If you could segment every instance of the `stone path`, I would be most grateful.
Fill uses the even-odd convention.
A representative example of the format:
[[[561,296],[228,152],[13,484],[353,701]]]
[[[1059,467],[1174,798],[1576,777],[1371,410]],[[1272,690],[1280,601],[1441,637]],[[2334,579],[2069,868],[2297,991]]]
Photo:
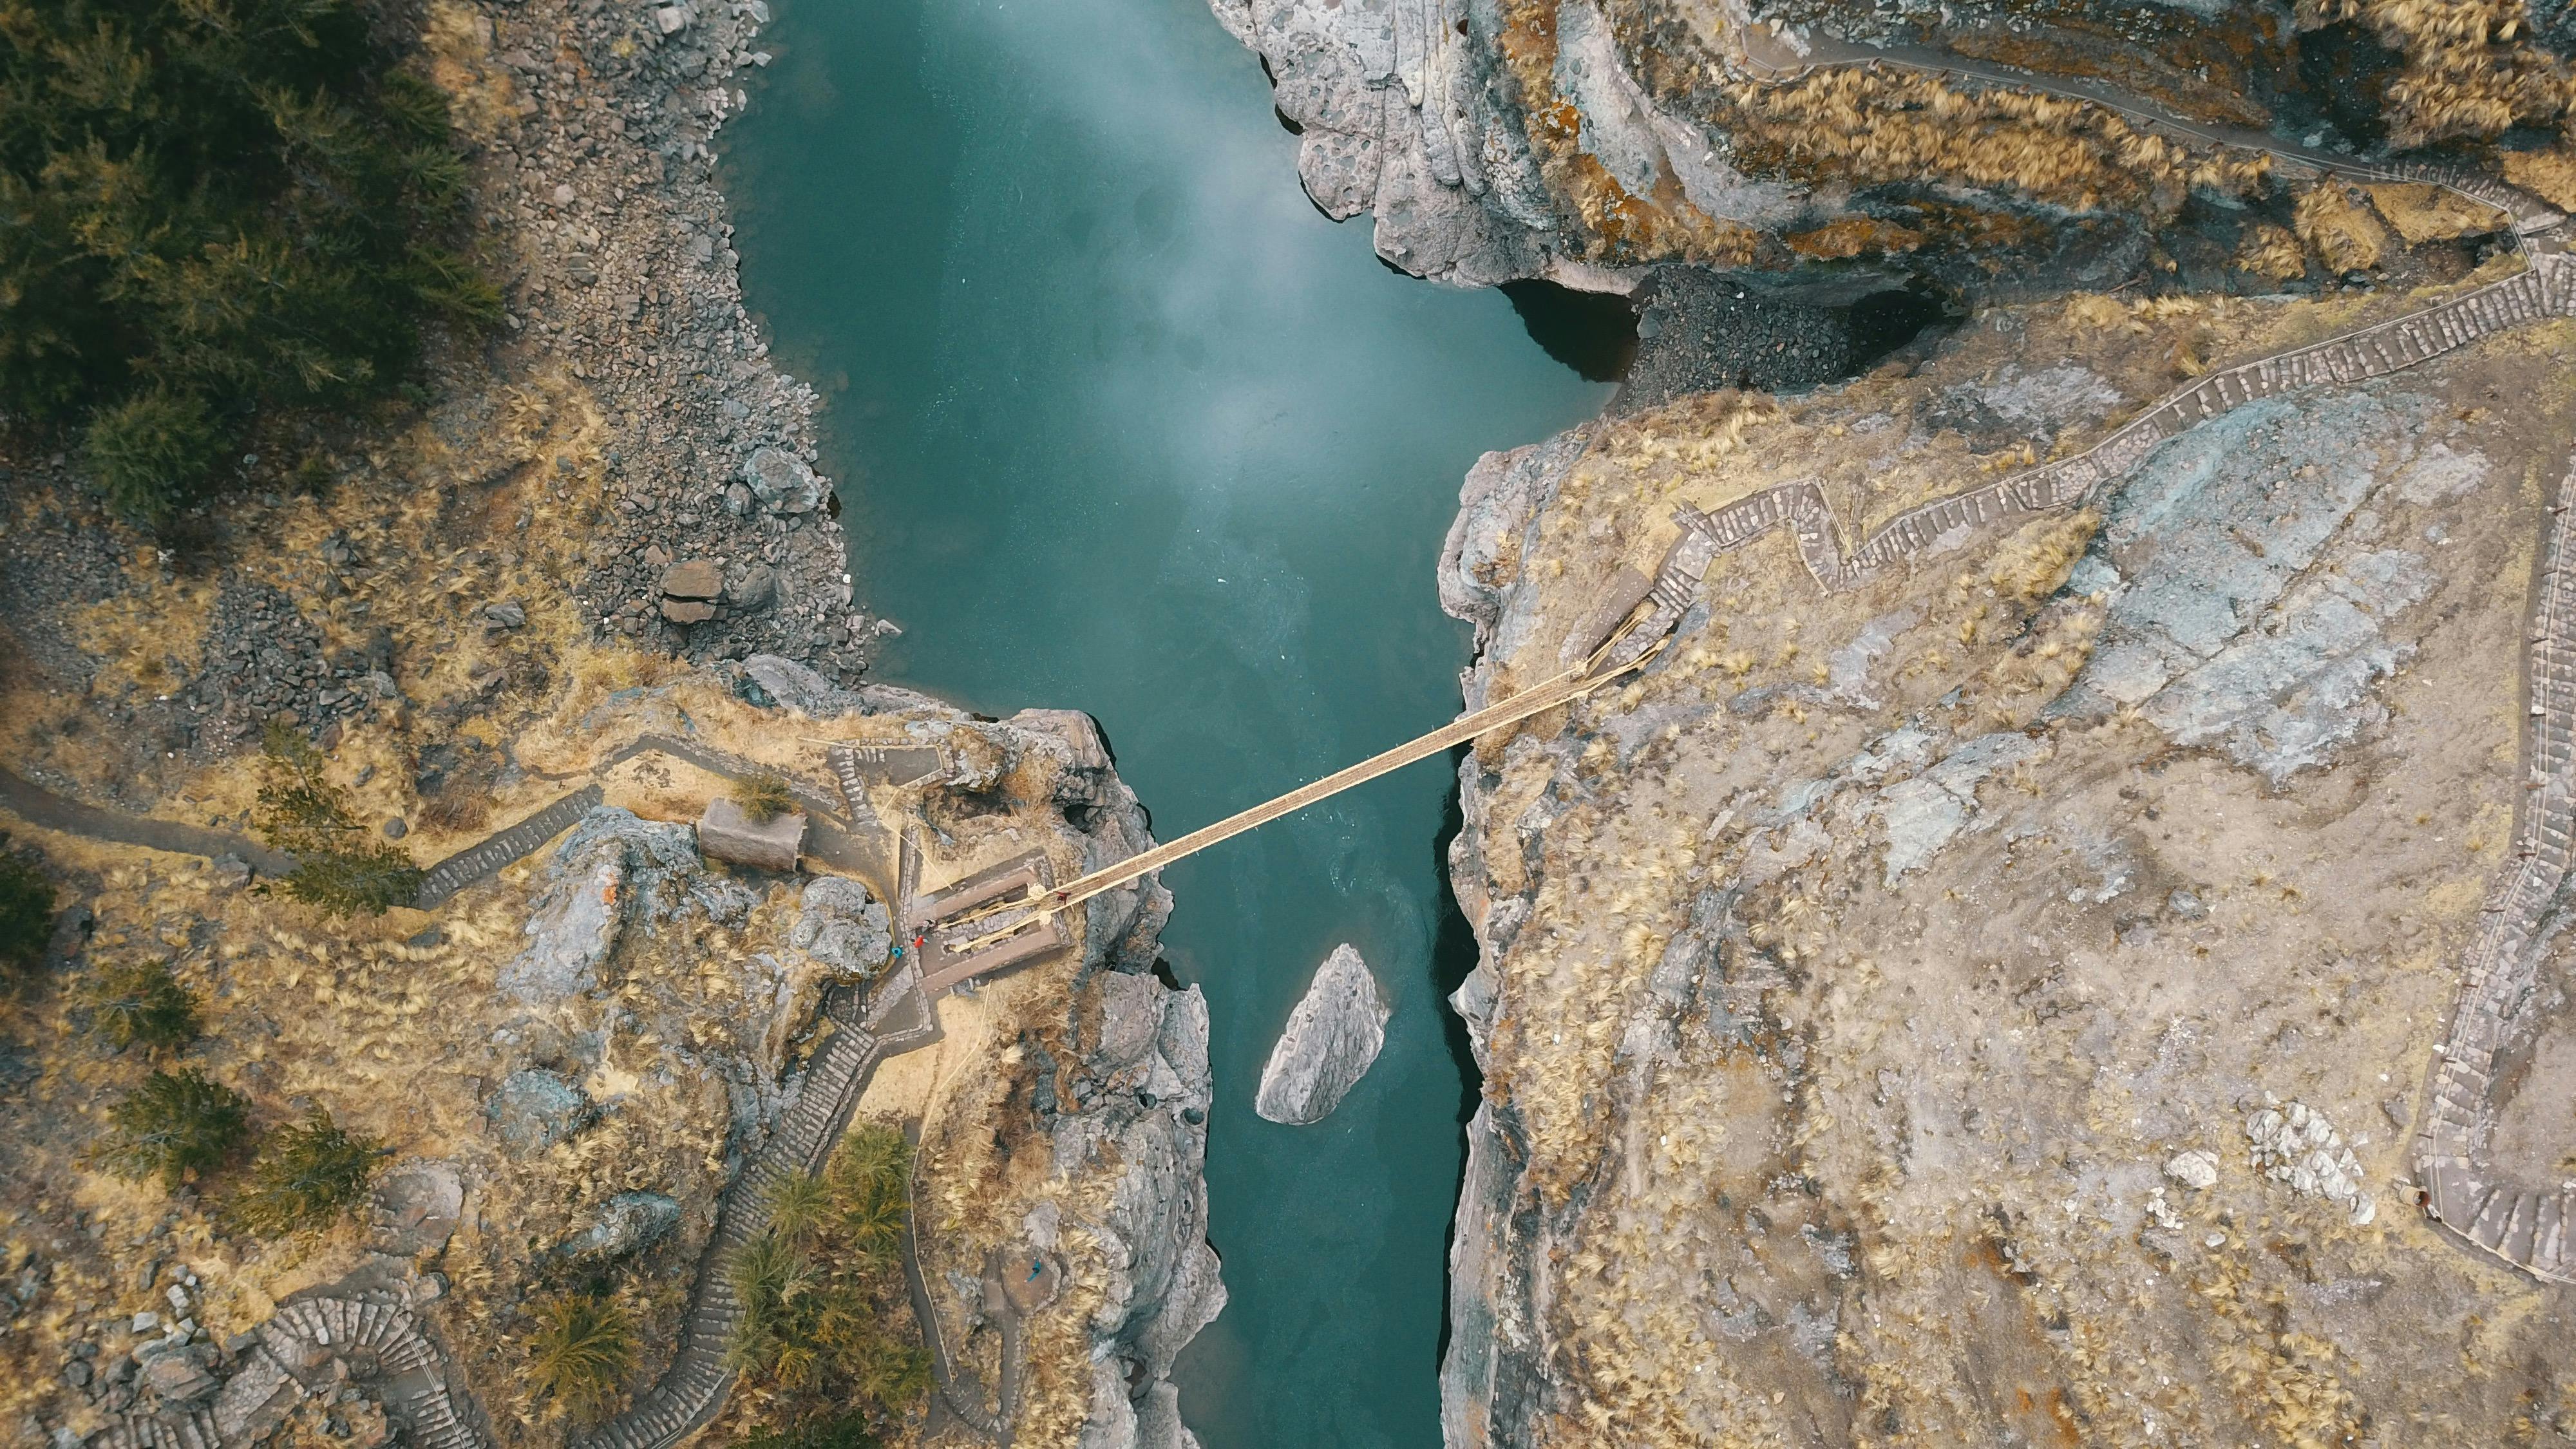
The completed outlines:
[[[348,1376],[372,1382],[409,1449],[492,1449],[494,1439],[468,1395],[453,1381],[450,1361],[414,1312],[390,1292],[356,1296],[315,1295],[291,1300],[257,1329],[212,1403],[177,1413],[128,1416],[87,1441],[92,1449],[216,1449],[259,1442],[305,1397],[330,1393]]]
[[[2517,326],[2576,314],[2576,261],[2558,250],[2534,250],[2522,272],[2416,312],[2311,345],[2210,373],[2173,392],[2084,452],[1906,509],[1847,547],[1820,485],[1804,481],[1766,489],[1707,512],[1684,505],[1674,515],[1684,531],[1661,564],[1648,598],[1652,609],[1611,663],[1663,637],[1689,606],[1713,559],[1784,527],[1792,533],[1804,565],[1822,587],[1835,593],[1861,585],[1888,568],[1964,543],[1974,529],[2080,505],[2133,467],[2158,445],[2200,423],[2259,399],[2324,385],[2348,385],[2404,369]]]
[[[734,1256],[768,1228],[774,1188],[791,1175],[809,1175],[819,1169],[840,1137],[860,1096],[883,1060],[931,1044],[941,1035],[931,1005],[907,976],[888,984],[910,1000],[879,1016],[880,1030],[869,1030],[852,990],[836,988],[825,1010],[836,1029],[809,1063],[797,1096],[726,1194],[715,1230],[704,1252],[677,1348],[662,1376],[623,1413],[575,1443],[576,1449],[666,1449],[708,1422],[721,1408],[736,1375],[725,1361],[742,1308],[730,1275]]]
[[[849,988],[834,988],[823,1011],[835,1029],[809,1061],[792,1103],[725,1195],[670,1362],[655,1383],[618,1416],[575,1442],[576,1449],[666,1449],[703,1426],[720,1410],[736,1375],[726,1361],[741,1309],[730,1274],[734,1255],[768,1228],[773,1191],[789,1175],[811,1175],[828,1159],[879,1064],[940,1039],[936,1018],[916,979],[907,973],[888,983],[885,994],[898,998],[865,1011]],[[235,1449],[259,1441],[298,1398],[327,1386],[333,1357],[371,1365],[412,1449],[491,1449],[494,1441],[446,1356],[407,1306],[374,1298],[314,1297],[290,1302],[264,1324],[211,1405],[173,1414],[127,1417],[88,1441],[89,1449]],[[926,1335],[936,1335],[935,1320],[924,1318]]]
[[[2501,1177],[2488,1157],[2498,1114],[2494,1098],[2500,1066],[2530,1045],[2546,1005],[2539,988],[2540,967],[2551,953],[2541,925],[2568,878],[2576,829],[2576,461],[2553,503],[2528,637],[2526,783],[2510,866],[2483,906],[2479,932],[2468,951],[2462,985],[2432,1078],[2415,1147],[2416,1172],[2427,1213],[2474,1245],[2551,1281],[2576,1282],[2576,1246],[2568,1232],[2576,1212],[2576,1186],[2562,1180],[2539,1188]]]
[[[907,1183],[907,1219],[902,1245],[902,1262],[912,1308],[923,1330],[939,1405],[980,1437],[1008,1449],[1017,1407],[1017,1374],[1013,1356],[1018,1347],[1016,1318],[1005,1310],[1004,1391],[996,1407],[988,1409],[983,1402],[983,1391],[971,1371],[961,1368],[947,1349],[940,1319],[919,1261],[917,1230],[917,1185],[919,1158],[917,1152]],[[917,1146],[920,1123],[908,1120],[904,1129],[908,1140]]]
[[[835,744],[827,753],[844,792],[854,799],[863,799],[866,787],[871,783],[902,787],[920,783],[941,772],[945,763],[937,747],[922,745],[865,745]]]
[[[839,818],[840,803],[789,776],[788,783],[791,796],[808,816],[809,830],[803,854],[845,871],[864,874],[881,861],[883,846],[862,843],[856,825],[863,815],[846,824]],[[709,772],[735,780],[775,771],[770,766],[668,734],[645,733],[601,762],[593,772],[599,774],[643,753],[665,753]],[[863,805],[863,797],[852,798]]]
[[[251,864],[262,876],[282,877],[297,868],[292,857],[271,850],[246,837],[206,827],[104,809],[65,798],[0,767],[0,804],[32,825],[62,833],[213,859],[230,853]]]

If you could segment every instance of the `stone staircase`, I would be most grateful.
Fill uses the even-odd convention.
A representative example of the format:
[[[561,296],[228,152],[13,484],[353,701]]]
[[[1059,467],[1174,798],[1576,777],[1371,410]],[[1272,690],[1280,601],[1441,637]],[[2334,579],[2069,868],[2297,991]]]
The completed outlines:
[[[602,788],[594,783],[553,802],[527,818],[430,867],[421,880],[412,905],[418,910],[435,909],[463,888],[528,855],[571,826],[603,800]]]
[[[2568,1230],[2576,1218],[2576,1190],[2564,1181],[2536,1188],[2499,1175],[2489,1153],[2497,1112],[2497,1069],[2532,1032],[2539,973],[2548,948],[2540,933],[2576,859],[2576,675],[2576,464],[2553,502],[2528,636],[2526,788],[2510,866],[2483,906],[2479,934],[2469,951],[2456,1004],[2428,1089],[2413,1157],[2427,1214],[2467,1242],[2550,1281],[2576,1282],[2576,1244]]]
[[[1663,559],[1648,595],[1649,615],[1629,632],[1629,656],[1614,655],[1609,664],[1622,667],[1674,627],[1716,557],[1786,527],[1812,577],[1830,593],[1854,587],[1885,569],[1909,562],[1959,531],[2075,506],[2129,471],[2159,444],[2205,421],[2261,399],[2320,385],[2349,385],[2400,371],[2513,328],[2576,315],[2576,263],[2556,236],[2525,246],[2526,267],[2513,275],[2403,316],[2211,373],[2174,391],[2085,451],[1911,508],[1888,519],[1847,549],[1821,486],[1806,480],[1763,490],[1709,511],[1682,505],[1673,515],[1683,530]]]
[[[824,1008],[836,1029],[811,1059],[794,1103],[782,1113],[770,1137],[727,1191],[715,1231],[701,1257],[695,1289],[671,1362],[657,1382],[622,1413],[576,1443],[576,1449],[666,1449],[709,1421],[721,1407],[735,1377],[726,1359],[742,1310],[730,1272],[734,1255],[768,1228],[773,1190],[787,1176],[812,1174],[826,1161],[879,1063],[937,1040],[936,1016],[911,977],[889,982],[888,991],[903,996],[870,1028],[854,991],[835,989]]]
[[[666,1449],[715,1417],[734,1379],[726,1357],[742,1311],[729,1274],[734,1254],[768,1228],[772,1190],[787,1176],[817,1171],[840,1138],[879,1063],[939,1039],[936,1016],[915,975],[908,971],[888,982],[871,1009],[846,987],[831,991],[823,1012],[836,1028],[810,1060],[794,1099],[724,1197],[675,1353],[659,1379],[624,1412],[576,1443],[577,1449]],[[297,1401],[327,1386],[333,1359],[360,1365],[354,1377],[375,1380],[410,1449],[495,1449],[473,1402],[451,1381],[449,1361],[418,1317],[392,1292],[351,1296],[318,1295],[290,1301],[258,1329],[212,1404],[152,1415],[129,1415],[87,1440],[87,1449],[233,1449],[262,1440]]]
[[[87,1441],[90,1449],[226,1449],[263,1440],[304,1397],[326,1392],[346,1376],[377,1382],[380,1396],[410,1449],[493,1449],[493,1440],[474,1407],[451,1382],[448,1360],[419,1318],[393,1294],[370,1292],[353,1296],[315,1295],[289,1301],[255,1331],[252,1342],[241,1350],[224,1385],[210,1403],[178,1412],[129,1416]]]
[[[149,1416],[129,1416],[86,1442],[90,1449],[220,1449],[221,1443],[211,1411],[200,1406],[184,1413]]]

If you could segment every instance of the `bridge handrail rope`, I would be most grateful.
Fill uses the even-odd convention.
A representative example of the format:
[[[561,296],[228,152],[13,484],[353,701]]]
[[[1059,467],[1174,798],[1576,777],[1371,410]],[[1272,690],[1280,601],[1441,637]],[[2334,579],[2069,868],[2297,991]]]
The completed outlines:
[[[1665,646],[1662,639],[1614,670],[1600,668],[1652,610],[1640,604],[1578,666],[1508,698],[1459,717],[1451,723],[1266,802],[1058,886],[989,903],[945,923],[953,927],[1014,911],[1026,911],[996,930],[951,948],[962,955],[1009,938],[1036,920],[1070,910],[1096,896],[1124,886],[1189,855],[1414,762],[1586,695],[1642,666]]]

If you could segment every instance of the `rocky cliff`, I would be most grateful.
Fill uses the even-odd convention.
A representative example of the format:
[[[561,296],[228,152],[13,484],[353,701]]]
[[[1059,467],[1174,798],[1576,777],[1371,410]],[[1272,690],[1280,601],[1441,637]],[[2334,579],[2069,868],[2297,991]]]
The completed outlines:
[[[1353,0],[1212,0],[1218,17],[1265,62],[1283,121],[1301,134],[1299,175],[1318,206],[1337,218],[1373,212],[1379,255],[1413,274],[1472,286],[1540,276],[1585,289],[1630,291],[1657,265],[1679,261],[1733,272],[1738,286],[1826,307],[1912,280],[1978,298],[2111,285],[2139,276],[2187,275],[2199,289],[2273,290],[2284,278],[2349,270],[2297,180],[2209,143],[2209,128],[2267,129],[2326,149],[2484,145],[2520,126],[2553,126],[2574,94],[2566,31],[2465,4],[2142,5],[2121,3],[1918,5],[1832,0]],[[1874,53],[1908,59],[1930,70],[1846,64]],[[2555,170],[2565,157],[2544,147],[2519,164]]]
[[[2090,296],[1985,310],[1930,356],[1796,398],[1700,393],[1481,462],[1443,560],[1443,602],[1478,628],[1470,705],[1555,672],[1560,641],[1619,566],[1653,567],[1681,509],[1710,510],[1793,480],[1819,485],[1828,516],[1718,554],[1668,647],[1631,680],[1478,746],[1460,768],[1464,818],[1451,873],[1483,958],[1456,998],[1486,1077],[1458,1213],[1444,1409],[1449,1444],[2542,1443],[2574,1423],[2552,1289],[2431,1222],[2410,1141],[2486,898],[2519,851],[2527,625],[2576,420],[2566,321],[2515,329],[2393,376],[2252,401],[2165,440],[2074,508],[1941,530],[1873,574],[1816,571],[1899,511],[2079,450],[2192,374],[2422,306],[2439,291],[2261,299]],[[2497,1062],[2493,1172],[2555,1183],[2564,1142],[2554,959],[2537,947],[2535,985]]]
[[[9,1406],[36,1441],[140,1449],[187,1430],[225,1449],[257,1442],[294,1416],[364,1417],[424,1446],[663,1441],[600,1439],[530,1368],[534,1326],[566,1295],[595,1294],[626,1316],[633,1354],[604,1408],[672,1409],[727,1437],[793,1427],[813,1410],[809,1385],[776,1375],[698,1375],[691,1346],[726,1352],[731,1324],[708,1288],[735,1281],[725,1221],[767,1214],[770,1160],[820,1161],[852,1118],[914,1129],[915,1253],[930,1287],[927,1331],[948,1395],[1023,1433],[1110,1449],[1187,1444],[1167,1375],[1175,1354],[1223,1305],[1200,1178],[1209,1087],[1204,1003],[1150,974],[1169,899],[1156,888],[1102,896],[1067,950],[942,1002],[908,999],[888,928],[899,857],[890,818],[928,829],[930,883],[1035,849],[1067,875],[1144,848],[1145,821],[1084,716],[1038,711],[994,723],[900,690],[843,690],[784,660],[692,672],[606,700],[577,698],[515,742],[531,777],[500,807],[515,816],[581,782],[569,832],[537,854],[467,881],[435,910],[327,930],[284,901],[132,846],[41,836],[84,889],[86,936],[15,1011],[8,1095]],[[171,1197],[119,1183],[94,1162],[91,1117],[145,1065],[80,1037],[85,983],[106,965],[156,947],[173,953],[204,1014],[183,1063],[267,1102],[318,1104],[393,1152],[370,1205],[328,1232],[258,1237],[229,1216],[239,1174],[227,1169]],[[814,876],[728,870],[702,857],[687,822],[733,779],[765,769],[791,779],[812,819]],[[846,800],[797,733],[923,752],[943,763],[932,778]],[[1047,1264],[1048,1292],[1002,1309],[981,1284],[1035,1254]],[[905,1439],[931,1432],[928,1402],[897,1393],[888,1429]],[[845,1042],[884,1039],[851,1079]]]

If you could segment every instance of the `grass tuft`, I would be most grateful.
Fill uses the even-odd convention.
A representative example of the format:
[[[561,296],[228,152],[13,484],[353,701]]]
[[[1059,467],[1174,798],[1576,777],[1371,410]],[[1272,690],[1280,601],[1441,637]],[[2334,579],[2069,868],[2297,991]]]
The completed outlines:
[[[592,1423],[604,1417],[620,1393],[635,1357],[634,1329],[628,1314],[617,1304],[594,1295],[572,1295],[544,1305],[537,1310],[538,1328],[530,1344],[529,1370],[533,1380],[577,1419]]]
[[[764,823],[794,810],[795,802],[789,782],[780,774],[765,772],[735,780],[732,790],[733,801],[755,822]]]

